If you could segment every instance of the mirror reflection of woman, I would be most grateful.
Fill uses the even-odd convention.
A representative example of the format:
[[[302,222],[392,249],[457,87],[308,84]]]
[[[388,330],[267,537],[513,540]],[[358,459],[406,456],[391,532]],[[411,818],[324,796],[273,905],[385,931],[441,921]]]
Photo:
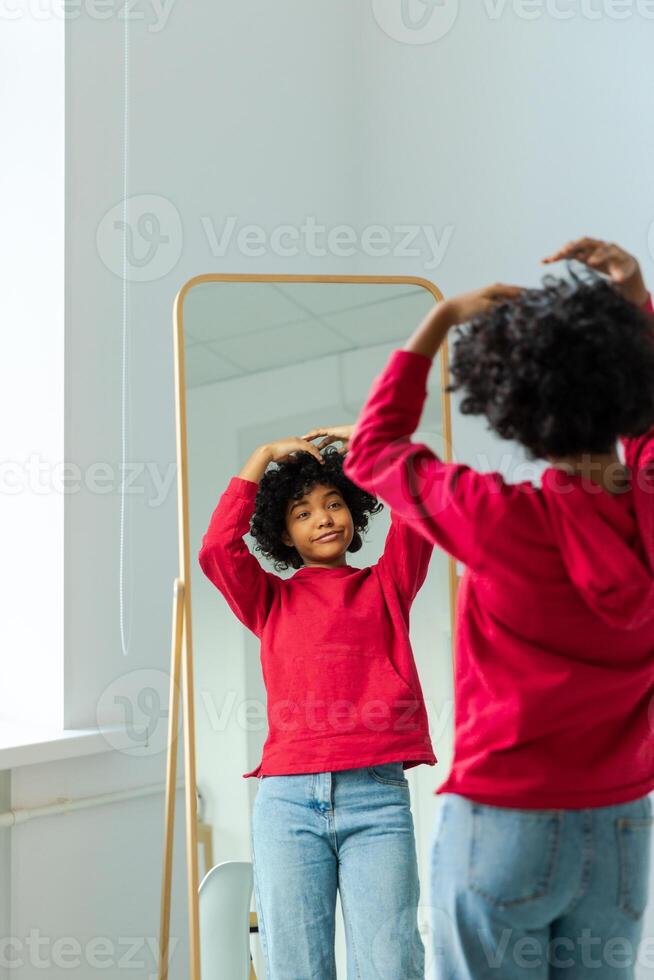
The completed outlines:
[[[339,893],[344,919],[349,977],[371,980],[384,976],[405,980],[424,980],[424,950],[416,919],[420,894],[409,786],[404,770],[420,764],[435,765],[426,709],[409,639],[409,608],[427,573],[433,546],[393,511],[382,557],[373,567],[350,566],[347,555],[359,551],[370,516],[382,509],[378,501],[343,475],[343,461],[353,426],[335,426],[259,446],[221,495],[198,554],[200,565],[242,623],[260,639],[269,729],[260,764],[244,776],[260,778],[252,818],[252,849],[259,932],[270,980],[336,976],[334,948],[336,899]],[[296,569],[288,579],[263,568],[243,539],[250,529],[259,550],[277,570]],[[340,451],[330,444],[340,440]]]
[[[537,290],[497,284],[438,303],[375,382],[353,434],[345,470],[357,483],[422,525],[423,533],[466,566],[459,592],[456,635],[455,752],[432,837],[431,896],[437,980],[517,979],[529,976],[543,980],[633,980],[648,893],[654,762],[654,327],[652,303],[635,258],[616,245],[585,237],[567,245],[546,260],[577,259],[598,274],[546,280]],[[420,420],[432,360],[450,328],[467,323],[452,345],[452,390],[462,389],[461,411],[484,416],[498,436],[520,442],[530,458],[548,461],[540,486],[440,460],[428,446],[410,440]],[[618,439],[624,447],[624,464],[617,455]]]

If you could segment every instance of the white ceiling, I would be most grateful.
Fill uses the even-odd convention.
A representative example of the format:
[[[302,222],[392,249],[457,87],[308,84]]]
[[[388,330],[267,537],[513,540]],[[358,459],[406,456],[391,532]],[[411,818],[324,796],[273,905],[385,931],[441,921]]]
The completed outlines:
[[[211,282],[194,286],[185,297],[184,310],[186,384],[188,388],[264,371],[287,365],[406,339],[434,303],[433,295],[421,287],[399,284],[284,283],[245,283]]]

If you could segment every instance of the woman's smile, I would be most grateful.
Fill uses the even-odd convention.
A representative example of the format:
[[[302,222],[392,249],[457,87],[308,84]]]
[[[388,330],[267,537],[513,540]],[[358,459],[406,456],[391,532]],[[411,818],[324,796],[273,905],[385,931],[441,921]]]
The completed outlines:
[[[341,534],[341,530],[336,530],[332,532],[328,532],[316,539],[315,538],[315,543],[325,543],[334,540],[337,536]]]

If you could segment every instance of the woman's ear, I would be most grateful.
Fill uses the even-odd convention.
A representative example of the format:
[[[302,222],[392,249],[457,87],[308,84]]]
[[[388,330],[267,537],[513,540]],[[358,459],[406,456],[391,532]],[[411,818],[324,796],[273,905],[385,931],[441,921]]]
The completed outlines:
[[[363,540],[359,532],[355,530],[353,536],[352,540],[350,544],[347,549],[347,551],[353,553],[357,552],[362,549],[363,544]]]
[[[294,547],[293,542],[290,536],[285,529],[281,534],[281,539],[283,543],[289,547]]]

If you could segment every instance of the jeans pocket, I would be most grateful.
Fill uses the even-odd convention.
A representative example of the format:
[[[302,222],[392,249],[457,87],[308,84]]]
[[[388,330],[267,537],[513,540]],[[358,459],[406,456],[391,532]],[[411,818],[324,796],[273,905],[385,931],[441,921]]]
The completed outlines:
[[[408,789],[409,785],[407,778],[404,775],[403,764],[401,761],[381,764],[366,768],[370,776],[379,783],[400,786]]]
[[[473,806],[468,878],[469,888],[497,908],[509,908],[544,898],[550,890],[559,855],[563,814],[559,811],[519,810],[478,804]]]
[[[636,921],[642,918],[648,901],[650,851],[651,845],[652,815],[641,818],[624,817],[616,819],[616,829],[618,841],[619,876],[619,892],[618,903],[621,911]]]

